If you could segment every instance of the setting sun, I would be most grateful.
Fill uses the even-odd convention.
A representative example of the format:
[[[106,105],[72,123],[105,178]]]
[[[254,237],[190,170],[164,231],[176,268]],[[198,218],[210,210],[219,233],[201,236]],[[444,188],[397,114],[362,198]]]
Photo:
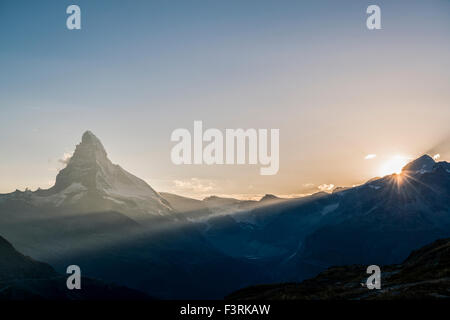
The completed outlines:
[[[408,157],[398,155],[389,159],[381,165],[380,169],[379,170],[379,174],[380,176],[384,176],[389,175],[394,173],[398,174],[401,173],[402,168],[410,161],[410,158]]]

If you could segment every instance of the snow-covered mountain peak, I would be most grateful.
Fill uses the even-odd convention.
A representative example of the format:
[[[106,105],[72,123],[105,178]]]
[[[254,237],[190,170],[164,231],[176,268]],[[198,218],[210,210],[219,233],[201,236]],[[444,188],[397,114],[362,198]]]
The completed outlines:
[[[146,182],[123,169],[118,165],[113,164],[108,158],[104,147],[100,140],[90,131],[86,131],[82,137],[82,141],[77,146],[66,167],[57,174],[55,185],[47,192],[43,192],[47,197],[50,193],[54,199],[57,195],[58,207],[65,204],[86,206],[86,210],[96,211],[107,209],[113,209],[128,214],[133,212],[139,215],[164,215],[172,210],[169,204],[152,188]]]
[[[77,145],[75,151],[73,155],[69,161],[69,164],[78,163],[81,165],[91,162],[99,162],[105,164],[108,162],[110,162],[107,156],[106,150],[100,140],[90,131],[87,131],[83,134],[81,143]]]
[[[75,150],[66,167],[58,173],[55,185],[53,189],[56,191],[60,191],[69,187],[74,183],[78,183],[90,190],[101,189],[109,186],[106,186],[103,180],[111,180],[106,178],[107,176],[114,175],[115,167],[107,157],[107,154],[100,140],[90,131],[87,131],[83,134],[81,143],[77,145]]]
[[[82,146],[88,147],[93,150],[95,150],[102,154],[106,156],[106,152],[103,145],[99,139],[90,131],[86,131],[83,135],[82,137],[82,141],[80,145],[84,145]]]

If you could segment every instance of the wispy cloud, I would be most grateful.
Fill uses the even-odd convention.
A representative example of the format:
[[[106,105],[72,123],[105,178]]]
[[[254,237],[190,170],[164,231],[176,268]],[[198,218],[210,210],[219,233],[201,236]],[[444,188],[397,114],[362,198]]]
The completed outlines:
[[[203,193],[210,192],[214,191],[216,187],[217,187],[215,183],[209,180],[202,179],[196,178],[192,178],[188,179],[180,180],[175,180],[173,181],[174,187],[178,190],[186,192]]]
[[[374,154],[369,154],[367,155],[366,155],[364,159],[367,160],[373,159],[378,155]]]
[[[335,185],[333,184],[322,184],[318,186],[318,189],[325,192],[331,192],[335,187]]]
[[[58,159],[58,162],[64,165],[67,165],[70,160],[72,156],[72,153],[64,153],[62,157],[63,158]]]

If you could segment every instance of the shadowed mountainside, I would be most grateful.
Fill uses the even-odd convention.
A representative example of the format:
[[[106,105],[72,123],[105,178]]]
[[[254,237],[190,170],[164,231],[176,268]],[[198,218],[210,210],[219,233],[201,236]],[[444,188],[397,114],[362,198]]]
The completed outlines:
[[[380,265],[400,263],[414,250],[440,238],[450,237],[450,164],[444,161],[436,163],[431,157],[424,155],[407,165],[401,174],[395,174],[372,180],[360,186],[338,190],[332,194],[320,193],[304,198],[285,201],[239,214],[210,221],[205,235],[216,247],[230,255],[248,257],[265,264],[271,272],[272,282],[289,281],[300,281],[316,275],[333,265],[363,264],[375,264]]]
[[[48,264],[36,261],[17,252],[12,245],[0,236],[0,300],[130,300],[141,300],[151,298],[146,295],[137,291],[115,285],[107,284],[97,280],[82,277],[82,286],[81,290],[68,290],[66,284],[67,277],[59,274]]]
[[[381,289],[368,290],[364,285],[369,275],[365,273],[367,266],[357,265],[332,267],[313,278],[299,283],[291,283],[254,286],[240,290],[229,295],[226,299],[237,300],[331,300],[337,299],[354,300],[361,300],[384,299],[388,300],[399,299],[431,299],[450,298],[450,239],[442,239],[413,252],[402,264],[381,266]]]

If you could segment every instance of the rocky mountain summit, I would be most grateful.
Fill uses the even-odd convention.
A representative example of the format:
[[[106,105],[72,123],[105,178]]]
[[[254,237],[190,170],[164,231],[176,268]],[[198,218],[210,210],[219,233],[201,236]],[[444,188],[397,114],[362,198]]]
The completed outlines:
[[[113,211],[119,212],[137,221],[142,221],[157,217],[175,218],[170,204],[143,180],[133,175],[110,161],[101,141],[89,130],[83,134],[81,143],[77,145],[74,153],[68,161],[67,166],[58,173],[54,187],[46,190],[40,189],[34,192],[28,191],[23,192],[17,191],[11,194],[0,195],[0,202],[5,202],[9,200],[20,201],[34,207],[56,210],[61,214],[71,213]]]

